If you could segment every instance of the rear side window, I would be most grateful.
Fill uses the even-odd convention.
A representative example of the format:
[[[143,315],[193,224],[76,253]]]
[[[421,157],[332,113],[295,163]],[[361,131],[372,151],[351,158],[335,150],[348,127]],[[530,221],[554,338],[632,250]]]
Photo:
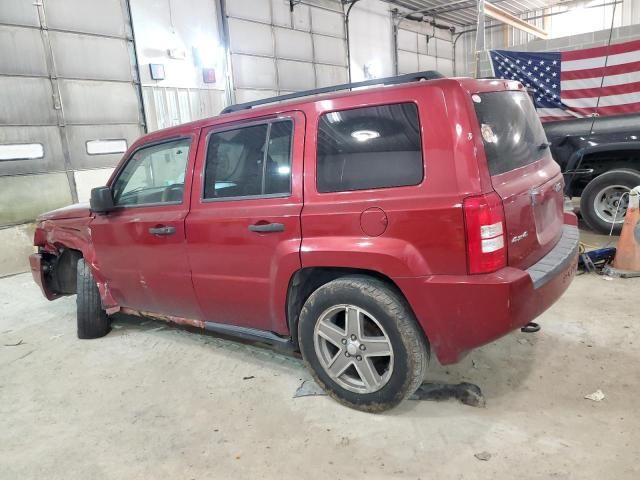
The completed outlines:
[[[248,197],[289,194],[291,190],[291,148],[293,124],[290,120],[285,120],[211,133],[209,138],[205,170],[204,199]]]
[[[420,130],[417,107],[412,103],[399,104],[360,108],[327,113],[320,117],[318,134],[317,179],[317,189],[321,193],[416,185],[422,182],[424,174]]]
[[[473,96],[476,113],[480,124],[490,175],[497,175],[529,164],[541,159],[545,155],[547,139],[540,121],[530,98],[525,92],[508,91],[478,94]]]

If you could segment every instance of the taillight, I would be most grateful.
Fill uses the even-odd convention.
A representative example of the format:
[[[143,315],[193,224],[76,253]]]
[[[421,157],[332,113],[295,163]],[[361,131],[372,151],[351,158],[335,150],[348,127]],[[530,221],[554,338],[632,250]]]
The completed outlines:
[[[466,234],[468,267],[469,274],[488,273],[493,272],[506,266],[507,255],[505,241],[505,231],[504,212],[501,198],[497,193],[493,192],[489,194],[465,198],[463,204]]]

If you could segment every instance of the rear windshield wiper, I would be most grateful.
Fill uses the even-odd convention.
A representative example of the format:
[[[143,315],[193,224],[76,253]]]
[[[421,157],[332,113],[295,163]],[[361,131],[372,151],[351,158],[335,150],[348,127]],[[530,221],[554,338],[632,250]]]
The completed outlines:
[[[538,150],[543,150],[550,147],[551,145],[551,143],[543,142],[538,146]]]

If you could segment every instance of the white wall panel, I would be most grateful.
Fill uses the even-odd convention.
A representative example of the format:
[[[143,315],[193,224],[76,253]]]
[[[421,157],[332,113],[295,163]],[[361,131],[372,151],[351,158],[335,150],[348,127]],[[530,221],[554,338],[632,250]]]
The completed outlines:
[[[410,52],[406,52],[402,50],[398,50],[398,73],[401,74],[414,72],[418,71],[419,67],[418,62],[418,55],[414,53]]]
[[[311,8],[311,18],[312,32],[344,38],[344,19],[343,14],[339,13],[317,8]]]
[[[260,90],[242,89],[238,89],[236,92],[237,102],[240,103],[249,102],[278,95],[278,92],[274,90]]]
[[[388,4],[378,1],[358,2],[351,11],[349,24],[350,32],[351,64],[351,75],[352,81],[360,81],[365,80],[365,68],[370,76],[382,77],[393,76],[394,70],[392,32],[392,23]]]
[[[424,55],[419,54],[418,59],[418,71],[433,70],[437,70],[437,58],[432,56]]]
[[[339,84],[346,83],[348,79],[347,69],[344,67],[340,67],[328,65],[316,64],[316,84],[317,88]]]
[[[0,124],[22,124],[27,125],[54,124],[58,121],[53,108],[53,94],[50,81],[46,78],[12,77],[6,77],[0,76]]]
[[[271,0],[272,6],[272,24],[282,26],[288,28],[292,28],[292,15],[290,11],[290,5],[288,0]]]
[[[20,144],[35,143],[43,145],[44,154],[44,158],[28,160],[2,161],[2,174],[7,175],[30,173],[41,173],[49,171],[60,171],[64,170],[64,158],[58,126],[30,126],[4,127],[0,128],[0,144]]]
[[[271,23],[271,9],[270,0],[226,0],[226,4],[227,14],[232,17],[241,18],[267,23]]]
[[[71,33],[50,32],[50,38],[58,75],[71,78],[131,81],[131,62],[126,40]],[[95,61],[96,52],[100,52],[101,61]]]
[[[437,58],[437,70],[442,74],[446,76],[453,76],[453,61],[449,59],[439,58]]]
[[[311,31],[311,9],[308,5],[300,4],[294,8],[294,12],[292,13],[293,21],[293,28],[298,30],[307,31],[307,32]]]
[[[103,168],[105,169],[86,170],[73,172],[76,185],[79,202],[88,202],[91,195],[91,191],[93,188],[106,185],[107,182],[113,171],[113,168]]]
[[[129,83],[80,80],[71,80],[65,79],[59,81],[61,94],[65,108],[65,118],[68,124],[76,123],[85,124],[122,123],[139,123],[139,110],[138,97],[133,84]]]
[[[315,74],[313,64],[304,62],[283,60],[277,60],[280,89],[283,90],[288,90],[295,91],[311,89],[315,87]]]
[[[399,49],[412,52],[417,52],[418,45],[417,40],[417,33],[402,29],[398,29],[398,36],[397,43]]]
[[[33,2],[26,1],[2,0],[2,8],[0,8],[0,23],[9,24],[34,26],[38,26],[39,24],[36,8],[33,6]]]
[[[277,28],[274,29],[276,44],[276,56],[280,58],[295,59],[311,62],[313,59],[313,49],[311,35],[305,32],[297,31],[289,29]]]
[[[2,65],[2,73],[7,74],[34,75],[47,75],[46,59],[41,35],[38,30],[18,27],[0,26],[0,65]]]
[[[110,167],[116,164],[122,158],[122,153],[92,154],[87,153],[87,141],[104,140],[125,140],[128,148],[141,134],[137,125],[70,125],[65,128],[67,128],[69,147],[74,153],[71,159],[71,165],[73,169],[89,169],[106,167]]]
[[[233,71],[235,86],[238,88],[264,88],[277,90],[277,81],[275,63],[274,59],[236,54],[233,57]]]
[[[268,25],[247,21],[230,18],[229,21],[230,43],[232,53],[242,53],[274,56],[272,32],[272,28]]]
[[[452,42],[443,40],[437,38],[435,39],[436,45],[436,53],[439,58],[443,58],[452,59],[453,57],[453,51]]]
[[[343,39],[336,38],[319,35],[313,35],[315,57],[317,62],[336,65],[346,65],[346,46]]]
[[[121,0],[46,0],[45,4],[47,21],[49,28],[106,35],[110,35],[123,37],[126,33],[126,24],[123,14]]]

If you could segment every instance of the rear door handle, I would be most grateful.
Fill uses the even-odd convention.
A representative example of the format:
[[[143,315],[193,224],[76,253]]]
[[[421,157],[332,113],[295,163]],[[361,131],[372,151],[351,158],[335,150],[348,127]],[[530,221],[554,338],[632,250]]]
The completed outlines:
[[[269,233],[274,232],[281,232],[285,230],[284,224],[280,223],[268,223],[266,224],[253,224],[248,226],[248,229],[253,232]]]
[[[160,227],[153,227],[148,230],[150,234],[158,236],[171,235],[175,234],[176,233],[176,229],[175,227],[167,226],[162,226]]]

